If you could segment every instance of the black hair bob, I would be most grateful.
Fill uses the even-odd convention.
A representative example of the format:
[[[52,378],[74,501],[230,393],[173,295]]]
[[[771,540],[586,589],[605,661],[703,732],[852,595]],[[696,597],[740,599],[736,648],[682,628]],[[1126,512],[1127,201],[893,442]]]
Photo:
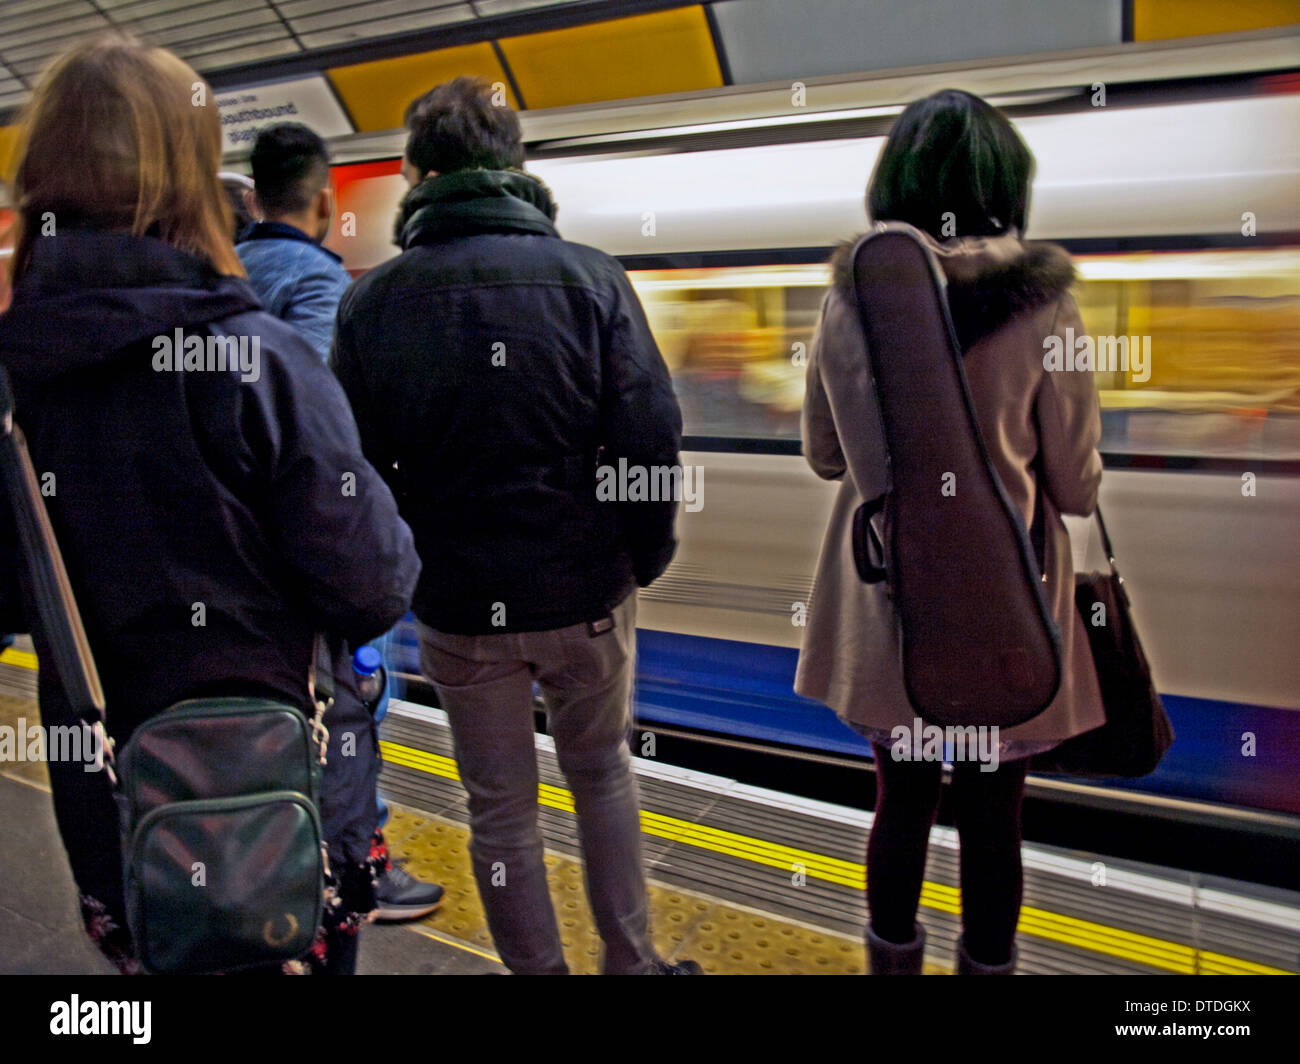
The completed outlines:
[[[869,183],[866,206],[872,221],[897,221],[911,224],[939,240],[956,237],[1000,235],[1012,229],[1025,232],[1034,158],[1008,118],[981,98],[962,90],[944,90],[910,104],[893,125]]]

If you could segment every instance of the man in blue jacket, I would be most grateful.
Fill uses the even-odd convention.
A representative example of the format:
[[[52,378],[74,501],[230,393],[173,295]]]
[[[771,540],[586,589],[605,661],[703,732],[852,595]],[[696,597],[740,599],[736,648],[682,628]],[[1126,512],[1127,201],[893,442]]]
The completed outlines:
[[[328,357],[338,302],[351,281],[340,257],[320,244],[328,234],[335,207],[334,193],[330,186],[329,155],[323,140],[305,125],[283,122],[260,131],[251,154],[254,189],[249,195],[251,211],[262,219],[249,228],[236,248],[252,286],[267,311],[298,329],[325,361]]]
[[[413,188],[402,203],[398,234],[403,253],[360,278],[341,302],[332,360],[353,407],[367,456],[392,484],[425,566],[413,606],[420,628],[422,669],[435,685],[452,729],[459,771],[469,796],[474,871],[494,942],[504,963],[517,974],[567,973],[538,832],[533,683],[542,689],[559,762],[573,792],[594,919],[605,946],[604,970],[614,974],[696,974],[694,962],[669,965],[650,944],[637,791],[627,744],[635,653],[636,591],[662,574],[674,553],[675,498],[598,494],[602,469],[678,470],[681,420],[669,375],[626,273],[610,255],[560,239],[549,189],[526,172],[519,120],[509,108],[494,106],[488,84],[462,77],[432,90],[409,107],[404,172]]]
[[[262,220],[250,227],[236,248],[248,274],[248,281],[267,311],[297,329],[323,360],[327,360],[339,299],[352,281],[337,255],[320,245],[328,233],[336,204],[330,184],[329,155],[323,140],[305,125],[284,122],[259,131],[251,156],[254,188],[248,196],[250,207]],[[440,904],[444,891],[440,885],[421,882],[389,859],[381,831],[351,840],[350,846],[370,852],[377,869],[376,896],[378,920],[404,920],[426,915]],[[379,761],[376,749],[357,759],[352,773],[336,773],[342,804],[359,811],[363,805],[375,806]],[[341,709],[335,713],[335,731],[342,735],[349,722],[365,725],[357,729],[378,739],[372,723],[341,720]],[[371,827],[382,819],[377,811],[371,811]]]

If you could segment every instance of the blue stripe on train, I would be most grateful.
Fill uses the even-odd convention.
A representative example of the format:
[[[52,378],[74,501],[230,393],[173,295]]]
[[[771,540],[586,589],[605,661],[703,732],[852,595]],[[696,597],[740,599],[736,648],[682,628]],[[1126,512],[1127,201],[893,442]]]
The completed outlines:
[[[831,709],[795,694],[792,687],[798,653],[795,649],[642,629],[638,630],[638,672],[635,696],[638,719],[648,723],[717,733],[762,743],[771,743],[843,755],[870,756],[870,745],[840,722]],[[1295,766],[1300,765],[1300,711],[1169,695],[1163,700],[1178,737],[1156,772],[1141,780],[1106,781],[1106,786],[1253,808],[1300,814],[1300,795]],[[419,674],[419,663],[413,623],[407,618],[388,636],[389,668]]]
[[[637,714],[644,721],[841,754],[871,755],[869,744],[840,722],[831,709],[795,694],[792,688],[798,652],[794,649],[641,629],[638,634]],[[1162,699],[1175,729],[1176,741],[1154,774],[1139,780],[1106,781],[1106,786],[1261,809],[1300,813],[1300,787],[1296,783],[1296,765],[1300,765],[1300,711],[1170,695]]]

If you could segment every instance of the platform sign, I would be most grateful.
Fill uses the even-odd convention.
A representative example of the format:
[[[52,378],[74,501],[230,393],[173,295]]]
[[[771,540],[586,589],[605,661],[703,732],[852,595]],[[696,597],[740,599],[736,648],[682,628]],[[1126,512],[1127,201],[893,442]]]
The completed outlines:
[[[354,132],[352,124],[323,76],[315,76],[225,91],[216,94],[223,130],[224,152],[249,151],[258,132],[267,126],[281,122],[297,122],[306,125],[324,138],[346,135]]]

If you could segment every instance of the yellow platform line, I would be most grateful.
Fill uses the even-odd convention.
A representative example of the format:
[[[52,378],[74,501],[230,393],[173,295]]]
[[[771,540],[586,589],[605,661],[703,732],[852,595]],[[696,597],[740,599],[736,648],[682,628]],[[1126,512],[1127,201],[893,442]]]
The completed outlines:
[[[861,889],[865,888],[865,870],[862,865],[647,811],[641,811],[642,830],[649,835],[682,842],[715,852],[791,871],[802,871],[823,880]],[[453,780],[460,779],[453,759],[381,740],[380,749],[385,761]],[[571,791],[539,783],[539,804],[571,813],[575,811]]]
[[[1198,969],[1198,951],[1193,947],[1030,906],[1022,906],[1018,932],[1181,974],[1196,974]],[[961,912],[960,889],[944,884],[925,882],[922,888],[921,905],[956,916]],[[1234,973],[1289,974],[1281,970],[1234,958],[1222,958],[1231,968],[1223,967],[1215,970]],[[1200,954],[1200,970],[1209,972],[1204,954]]]
[[[456,938],[436,933],[418,924],[407,924],[407,929],[439,943],[448,946],[470,953],[500,965],[502,960],[496,955],[473,947]]]
[[[19,650],[12,648],[8,648],[0,652],[0,664],[10,665],[35,671],[37,667],[37,659],[34,653]]]
[[[1293,974],[1286,970],[1165,940],[1046,910],[1023,906],[1018,932],[1180,974]],[[855,863],[643,810],[640,825],[646,834],[771,867],[800,872],[817,879],[857,889],[865,888],[865,865]],[[385,762],[459,782],[459,774],[453,759],[415,748],[380,740],[380,750]],[[920,905],[954,915],[961,914],[959,889],[927,880],[922,887]],[[539,804],[567,812],[575,812],[571,791],[539,783]],[[0,652],[0,664],[36,669],[36,655],[10,648]]]
[[[1018,931],[1039,938],[1181,974],[1293,974],[1284,970],[1238,958],[1198,950],[1189,946],[1030,906],[1022,907]],[[802,870],[810,877],[858,889],[865,888],[865,865],[855,863],[643,810],[641,820],[643,833],[755,863],[787,870]],[[426,751],[380,740],[380,749],[385,761],[449,779],[460,780],[454,760]],[[922,887],[921,906],[955,915],[961,912],[959,888],[927,881]],[[569,812],[575,811],[571,791],[540,783],[539,804]]]

